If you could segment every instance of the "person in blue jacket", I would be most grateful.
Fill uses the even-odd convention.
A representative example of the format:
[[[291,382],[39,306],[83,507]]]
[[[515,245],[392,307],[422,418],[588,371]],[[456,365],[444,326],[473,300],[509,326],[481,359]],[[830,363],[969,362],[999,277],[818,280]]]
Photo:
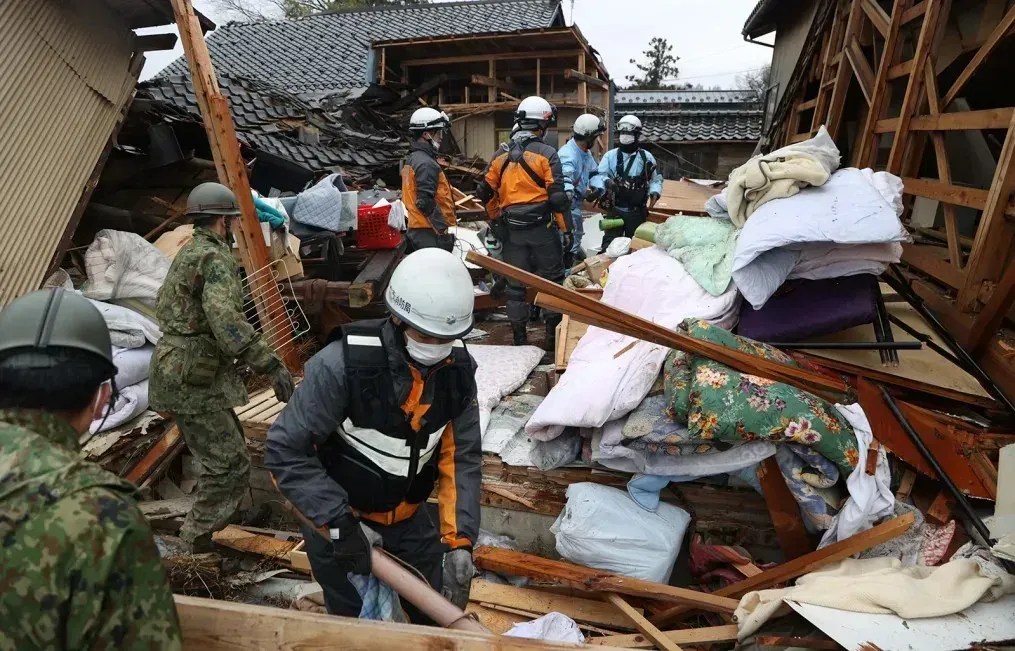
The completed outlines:
[[[604,209],[604,219],[623,219],[623,227],[605,230],[601,251],[605,252],[610,243],[617,237],[633,237],[638,226],[646,221],[649,211],[660,198],[662,189],[662,178],[653,155],[641,147],[639,142],[642,129],[641,121],[634,115],[626,115],[618,122],[617,130],[619,146],[606,153],[600,162],[597,174],[591,178],[590,187],[585,199],[591,202],[599,202]]]
[[[579,262],[586,257],[581,245],[583,233],[582,203],[589,186],[590,177],[597,173],[597,164],[590,151],[595,139],[605,131],[605,125],[598,116],[591,114],[582,114],[576,120],[572,129],[573,137],[559,149],[558,155],[561,161],[564,178],[564,186],[571,204],[570,215],[572,232],[574,236],[574,243],[570,252],[565,251],[565,267],[570,267],[574,262]]]

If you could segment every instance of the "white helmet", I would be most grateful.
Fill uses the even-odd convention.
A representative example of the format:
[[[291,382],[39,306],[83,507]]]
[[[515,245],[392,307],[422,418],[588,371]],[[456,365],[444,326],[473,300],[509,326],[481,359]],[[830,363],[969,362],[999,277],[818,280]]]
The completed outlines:
[[[595,115],[586,113],[579,116],[575,121],[573,128],[574,135],[587,140],[595,137],[605,131],[605,126],[600,118]]]
[[[642,124],[639,118],[633,115],[626,115],[620,119],[617,125],[617,129],[618,133],[633,132],[636,134],[640,134],[642,129]]]
[[[448,340],[460,338],[469,332],[473,327],[474,288],[470,274],[461,259],[452,253],[436,248],[427,248],[412,253],[402,260],[395,269],[385,292],[385,302],[391,314],[423,334]]]
[[[450,119],[447,114],[430,107],[422,107],[413,112],[410,118],[409,125],[410,132],[417,134],[432,130],[442,130],[450,127]]]
[[[540,96],[530,96],[521,101],[515,115],[515,122],[521,129],[545,129],[550,125],[556,122],[557,113],[556,108]]]

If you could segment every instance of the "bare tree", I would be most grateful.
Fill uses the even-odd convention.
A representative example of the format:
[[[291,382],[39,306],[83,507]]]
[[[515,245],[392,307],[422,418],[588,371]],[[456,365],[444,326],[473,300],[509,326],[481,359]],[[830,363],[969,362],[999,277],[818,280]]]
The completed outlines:
[[[297,18],[320,12],[362,7],[385,6],[400,6],[424,4],[431,0],[214,0],[215,7],[228,17],[234,19],[248,21],[284,18]]]
[[[747,73],[738,77],[737,81],[739,89],[749,91],[755,100],[760,103],[764,101],[765,95],[771,83],[771,66],[768,64],[755,71]]]

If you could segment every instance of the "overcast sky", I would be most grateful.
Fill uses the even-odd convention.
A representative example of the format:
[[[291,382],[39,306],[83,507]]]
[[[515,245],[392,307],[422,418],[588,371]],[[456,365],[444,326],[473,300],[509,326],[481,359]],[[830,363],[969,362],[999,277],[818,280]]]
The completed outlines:
[[[640,59],[650,38],[657,36],[668,39],[679,59],[680,80],[706,87],[736,88],[738,77],[748,71],[757,69],[770,61],[772,49],[744,42],[740,30],[757,0],[563,0],[564,17],[579,27],[592,46],[599,51],[611,76],[618,85],[622,85],[627,75],[637,72],[630,58]],[[142,79],[149,78],[182,53],[179,44],[174,52],[149,52]],[[194,0],[195,7],[218,23],[224,23],[228,19],[215,10],[210,0]],[[170,31],[164,27],[145,31]]]

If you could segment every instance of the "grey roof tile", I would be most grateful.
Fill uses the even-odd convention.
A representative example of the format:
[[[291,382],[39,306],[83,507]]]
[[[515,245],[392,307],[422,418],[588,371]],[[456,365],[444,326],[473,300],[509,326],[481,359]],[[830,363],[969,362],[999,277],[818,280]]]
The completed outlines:
[[[702,111],[684,110],[682,111],[649,111],[638,113],[643,125],[642,140],[649,142],[713,141],[757,141],[760,137],[763,118],[763,110],[706,110]]]
[[[370,44],[375,41],[459,34],[501,32],[550,27],[563,24],[559,0],[468,0],[463,1],[321,13],[300,19],[227,24],[210,34],[208,44],[212,61],[219,73],[261,80],[297,93],[367,86],[367,61]],[[160,73],[159,78],[188,74],[187,62],[181,56]]]

